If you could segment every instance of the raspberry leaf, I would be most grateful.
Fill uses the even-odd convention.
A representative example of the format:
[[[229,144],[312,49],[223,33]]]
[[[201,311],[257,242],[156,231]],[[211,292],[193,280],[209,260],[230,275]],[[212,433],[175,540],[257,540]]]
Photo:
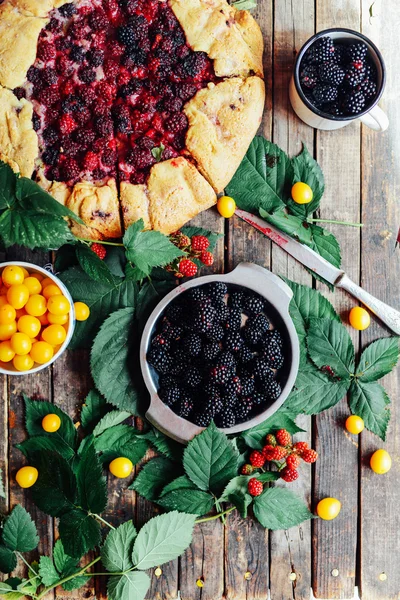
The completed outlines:
[[[149,444],[145,436],[140,434],[139,432],[129,425],[119,425],[114,427],[109,428],[94,440],[96,451],[102,453],[100,458],[101,462],[109,462],[122,455],[131,460],[134,465],[142,459],[146,452]]]
[[[133,563],[136,569],[145,570],[156,567],[179,557],[191,543],[193,530],[196,518],[195,515],[181,513],[174,511],[169,513],[157,516],[148,521],[141,529],[135,541],[132,558]]]
[[[88,515],[85,511],[75,508],[61,516],[59,526],[60,535],[64,548],[68,555],[78,559],[91,550],[100,545],[101,541],[101,532],[99,523],[92,517]]]
[[[39,509],[51,516],[58,517],[73,508],[76,499],[77,487],[76,478],[68,462],[60,455],[53,451],[48,451],[44,452],[35,452],[28,455],[30,464],[38,469],[39,474],[36,484],[32,487],[31,494],[33,500]]]
[[[161,162],[162,158],[162,155],[165,149],[165,147],[161,142],[160,146],[156,147],[154,147],[151,151],[152,155],[156,161],[157,162]]]
[[[201,490],[206,491],[211,490],[215,495],[220,495],[227,484],[237,473],[239,455],[236,449],[226,435],[217,428],[213,422],[212,422],[207,429],[197,436],[190,442],[185,450],[183,462],[185,471],[193,483],[198,486]]]
[[[58,582],[60,579],[60,575],[57,571],[51,558],[45,556],[41,556],[39,563],[39,574],[41,578],[42,582],[46,587],[51,586]]]
[[[136,600],[144,600],[145,597],[150,586],[150,578],[146,573],[140,572],[129,572],[121,576],[113,576],[109,578],[108,586],[107,588],[109,600],[130,600],[133,598]]]
[[[36,401],[32,400],[23,393],[25,404],[25,424],[27,432],[31,436],[44,436],[54,441],[60,441],[61,445],[65,445],[73,451],[76,450],[78,443],[77,431],[71,418],[56,405],[45,401]],[[56,433],[46,433],[42,426],[42,419],[49,414],[56,414],[61,420],[61,427]]]
[[[155,449],[160,453],[167,457],[176,462],[181,462],[183,454],[183,446],[177,442],[168,437],[158,430],[153,427],[150,431],[145,434],[144,436]]]
[[[318,208],[324,192],[324,177],[321,168],[310,154],[304,145],[302,152],[297,156],[291,159],[294,173],[293,184],[297,182],[302,182],[308,184],[311,188],[313,192],[313,199],[310,203],[301,205],[296,203],[291,199],[287,203],[291,213],[304,219],[309,215],[315,212]]]
[[[140,331],[144,327],[151,313],[161,299],[175,287],[175,280],[170,281],[153,281],[150,283],[146,283],[142,286],[138,295],[137,304],[137,310],[136,315]]]
[[[58,572],[62,578],[72,575],[75,571],[78,565],[77,560],[67,555],[64,549],[61,539],[58,539],[54,547],[53,552],[53,556],[54,564]]]
[[[83,271],[94,281],[102,283],[105,282],[115,286],[118,281],[114,276],[105,262],[98,257],[91,249],[86,246],[81,245],[76,248],[76,255],[79,263]]]
[[[67,243],[73,243],[75,239],[69,228],[67,223],[63,218],[40,212],[26,209],[17,206],[6,210],[0,215],[0,238],[6,248],[16,244],[31,249],[38,249],[55,250]]]
[[[102,468],[98,459],[94,445],[94,439],[91,435],[88,442],[85,446],[80,456],[80,460],[76,469],[76,474],[78,489],[78,500],[77,504],[84,509],[92,513],[100,513],[104,511],[107,505],[107,486],[105,477],[103,475]]]
[[[231,4],[238,10],[251,10],[257,8],[257,0],[237,0]]]
[[[377,380],[391,372],[396,365],[399,359],[399,342],[398,338],[383,338],[372,343],[363,351],[357,368],[356,377],[363,382],[372,382]]]
[[[163,457],[157,457],[148,462],[141,470],[140,472],[129,489],[135,490],[137,492],[143,497],[151,501],[156,501],[164,487],[174,479],[179,473],[180,469],[170,459]]]
[[[352,383],[350,390],[350,396],[349,403],[352,414],[355,414],[363,419],[367,429],[374,433],[384,441],[386,440],[386,435],[388,426],[390,419],[390,410],[387,408],[390,402],[388,395],[382,386],[376,382],[365,382],[358,379]]]
[[[82,225],[85,225],[84,221],[75,213],[65,206],[56,200],[36,183],[32,180],[25,177],[17,178],[16,185],[16,196],[20,207],[25,210],[32,210],[56,217],[66,217],[71,219]]]
[[[350,379],[341,380],[333,379],[323,372],[315,368],[312,364],[308,363],[304,368],[299,371],[293,390],[285,402],[284,406],[298,414],[303,413],[311,415],[317,414],[334,406],[343,398],[349,389],[350,383]]]
[[[326,369],[332,376],[345,380],[349,380],[355,369],[355,355],[353,343],[346,329],[341,323],[326,318],[324,319],[311,319],[307,339],[308,350],[310,357],[317,367]]]
[[[19,176],[15,174],[10,166],[2,161],[0,161],[0,210],[6,209],[11,207],[15,202],[15,198],[16,182],[18,177]]]
[[[119,526],[117,529],[111,531],[108,535],[102,548],[101,553],[102,563],[106,570],[112,573],[123,572],[132,568],[133,564],[131,559],[134,541],[137,535],[136,529],[132,521],[128,521]]]
[[[289,214],[286,209],[281,209],[271,214],[260,208],[260,213],[261,217],[282,231],[295,238],[300,242],[311,247],[313,242],[312,235],[312,227],[308,224],[300,217]]]
[[[15,553],[11,550],[2,544],[0,544],[0,572],[5,573],[11,573],[17,566],[17,561]],[[8,591],[12,591],[11,587],[4,583],[0,582],[0,595],[7,593]]]
[[[80,417],[82,427],[90,433],[91,431],[97,424],[107,413],[111,409],[111,405],[109,405],[105,399],[97,390],[94,389],[90,391],[83,404]]]
[[[214,497],[209,492],[201,491],[193,483],[191,488],[179,488],[166,493],[156,502],[167,510],[178,510],[182,512],[198,515],[204,515],[211,511],[214,505]]]
[[[259,425],[253,427],[241,434],[241,437],[248,446],[253,449],[261,450],[265,443],[265,438],[268,433],[271,433],[279,429],[285,429],[292,434],[300,432],[304,432],[304,430],[295,423],[295,418],[301,411],[292,410],[290,405],[280,408],[275,414]]]
[[[279,487],[274,487],[265,490],[262,494],[254,499],[253,506],[254,515],[263,527],[271,530],[288,529],[294,526],[298,525],[306,520],[313,518],[313,516],[307,507],[300,498],[285,488]]]
[[[2,537],[3,542],[10,550],[24,553],[25,552],[29,552],[37,548],[39,541],[36,527],[29,514],[21,505],[16,505],[10,515],[6,520],[3,528]]]
[[[127,419],[133,415],[126,411],[122,411],[114,410],[105,415],[96,426],[92,433],[96,437],[100,435],[105,431],[110,428],[120,424]]]
[[[150,274],[152,268],[166,265],[185,254],[180,250],[164,235],[157,231],[143,231],[145,222],[141,219],[130,226],[125,233],[123,240],[124,245],[126,249],[126,254],[128,261],[132,262],[146,276]]]
[[[65,441],[60,438],[53,438],[49,436],[48,437],[44,436],[37,436],[27,439],[20,443],[14,446],[18,449],[27,457],[34,452],[49,451],[57,452],[59,454],[69,462],[74,459],[75,455],[74,449],[65,443]]]

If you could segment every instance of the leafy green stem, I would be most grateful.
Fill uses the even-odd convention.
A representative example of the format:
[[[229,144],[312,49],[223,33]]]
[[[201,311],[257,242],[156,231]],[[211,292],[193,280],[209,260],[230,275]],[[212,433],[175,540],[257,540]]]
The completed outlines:
[[[90,516],[92,516],[111,529],[113,530],[117,529],[114,526],[97,514],[94,514],[90,513]]]
[[[51,586],[46,588],[37,596],[37,600],[40,600],[52,590],[61,585],[75,578],[81,576],[85,576],[87,575],[91,577],[95,574],[88,574],[85,572],[95,564],[101,560],[101,555],[87,565],[81,569],[82,570],[62,579]]]
[[[324,223],[342,225],[361,228],[363,227],[363,223],[359,223],[343,221],[334,220],[326,219],[311,218],[307,218],[307,222],[312,223]]]
[[[20,552],[15,552],[16,556],[28,567],[29,571],[33,572],[36,575],[34,576],[38,576],[38,574],[35,570],[26,560]]]
[[[229,514],[235,510],[236,510],[236,507],[232,507],[228,509],[210,517],[202,518],[204,519],[199,519],[195,521],[195,524],[200,524],[206,522],[212,521],[222,517]]]
[[[108,242],[109,241],[100,240],[96,240],[95,244],[96,243],[100,244],[105,245],[120,247],[124,247],[124,244],[120,243]],[[79,240],[80,241],[87,242],[91,244],[95,242],[94,241],[90,239],[77,237],[75,238]]]

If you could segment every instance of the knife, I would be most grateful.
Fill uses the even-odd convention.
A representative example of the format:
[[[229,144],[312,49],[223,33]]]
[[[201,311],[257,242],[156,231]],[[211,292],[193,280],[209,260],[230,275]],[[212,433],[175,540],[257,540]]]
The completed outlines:
[[[343,270],[337,268],[313,250],[292,238],[264,220],[259,216],[249,213],[237,208],[235,213],[238,217],[252,226],[270,239],[298,261],[336,287],[341,288],[345,290],[356,298],[362,303],[397,335],[400,335],[400,312],[379,300],[364,290],[350,279]]]

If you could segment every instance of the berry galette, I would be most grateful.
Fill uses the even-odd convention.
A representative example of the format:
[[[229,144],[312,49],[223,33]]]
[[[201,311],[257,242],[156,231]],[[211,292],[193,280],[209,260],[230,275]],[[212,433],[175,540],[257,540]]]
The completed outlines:
[[[216,195],[229,183],[261,121],[265,95],[262,65],[263,40],[259,27],[247,11],[239,11],[222,0],[0,0],[0,158],[26,177],[33,177],[58,200],[78,214],[87,226],[73,225],[76,235],[98,239],[120,237],[123,228],[142,217],[146,226],[170,234],[191,218],[216,202]]]

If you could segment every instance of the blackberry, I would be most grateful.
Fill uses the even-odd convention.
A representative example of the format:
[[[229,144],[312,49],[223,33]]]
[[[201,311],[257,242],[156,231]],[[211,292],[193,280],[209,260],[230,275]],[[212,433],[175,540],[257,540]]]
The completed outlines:
[[[347,48],[345,45],[341,44],[336,44],[335,46],[335,50],[333,56],[335,61],[340,65],[342,65],[348,62],[348,57]]]
[[[253,407],[251,400],[247,399],[244,400],[246,401],[242,401],[238,400],[234,406],[233,409],[234,414],[236,418],[236,423],[242,422],[244,421]]]
[[[100,50],[93,49],[88,52],[86,56],[87,60],[89,64],[96,68],[100,66],[104,63],[104,51]]]
[[[194,414],[194,420],[193,418],[194,423],[200,427],[207,427],[209,426],[211,422],[213,417],[211,413],[207,410],[202,412]]]
[[[269,368],[269,364],[264,358],[260,357],[255,359],[252,365],[253,372],[255,377],[262,382],[267,381],[273,378],[273,371]]]
[[[225,383],[223,389],[224,393],[229,395],[233,394],[238,395],[240,394],[242,388],[240,379],[238,376],[234,376]]]
[[[284,362],[284,358],[282,354],[281,348],[275,343],[269,345],[269,347],[265,349],[263,354],[263,358],[270,367],[276,369],[280,369]]]
[[[221,351],[219,343],[217,342],[212,341],[204,345],[203,350],[203,356],[206,361],[211,361],[215,359]]]
[[[349,88],[355,88],[362,82],[365,77],[365,68],[362,63],[352,63],[347,70],[345,76],[344,81]]]
[[[361,112],[365,106],[366,100],[364,94],[360,91],[355,91],[345,96],[342,106],[344,112],[351,114],[357,114]]]
[[[181,392],[179,387],[175,385],[175,386],[164,388],[160,388],[159,392],[159,396],[166,406],[171,406],[176,403],[180,400],[180,394]]]
[[[224,347],[228,350],[232,352],[238,352],[243,345],[244,342],[243,339],[238,331],[230,331],[226,336],[224,342]]]
[[[220,324],[214,323],[210,329],[206,334],[208,339],[218,342],[222,340],[225,334],[225,332],[223,328]]]
[[[159,379],[159,387],[162,388],[167,388],[175,386],[178,382],[177,378],[170,375],[161,375]]]
[[[327,113],[336,116],[341,116],[344,114],[340,104],[338,101],[325,105],[324,110]]]
[[[135,46],[137,42],[137,36],[133,27],[129,25],[120,26],[117,32],[118,41],[122,43],[123,45],[128,46]]]
[[[319,67],[318,71],[319,79],[323,82],[332,84],[338,86],[343,82],[345,75],[345,71],[338,65],[333,62],[325,63]]]
[[[253,405],[258,406],[259,406],[263,405],[267,403],[268,399],[266,395],[260,392],[256,391],[252,396],[252,399]]]
[[[217,416],[216,421],[217,426],[225,429],[233,427],[236,423],[236,418],[234,412],[232,408],[225,408],[224,412]]]
[[[347,53],[350,58],[351,61],[364,61],[366,57],[368,50],[368,48],[366,44],[362,42],[358,42],[360,43],[355,43],[348,46],[347,47]]]
[[[226,284],[222,282],[215,282],[217,283],[212,283],[208,285],[207,292],[208,296],[215,302],[222,301],[224,297],[227,293],[228,289]]]
[[[210,370],[210,379],[217,384],[225,384],[232,375],[232,368],[229,366],[223,364],[219,364],[214,367]]]
[[[195,357],[200,355],[202,348],[202,341],[201,337],[197,334],[194,333],[189,335],[184,339],[183,344],[183,348],[186,353],[190,356]]]
[[[362,91],[362,92],[367,100],[371,99],[375,97],[377,92],[377,87],[376,83],[370,80],[366,79],[360,85],[357,89],[358,91]]]
[[[315,87],[313,91],[313,98],[316,104],[319,105],[334,101],[335,101],[338,95],[338,90],[335,86],[327,84],[320,84]]]
[[[254,378],[247,376],[245,376],[241,378],[241,387],[240,394],[245,397],[251,396],[254,392],[255,386]]]
[[[206,296],[205,292],[202,286],[198,286],[200,287],[194,287],[188,290],[187,295],[187,297],[194,301],[199,301],[205,298]]]
[[[186,370],[184,374],[184,382],[186,386],[193,389],[198,387],[202,381],[203,378],[201,373],[199,369],[195,366],[189,366]]]
[[[77,45],[75,45],[71,48],[70,52],[69,57],[72,61],[77,63],[81,63],[85,60],[86,52],[83,48]]]
[[[70,3],[65,5],[58,9],[59,14],[63,17],[68,18],[72,17],[73,15],[77,13],[77,8],[74,3]]]
[[[95,120],[94,125],[97,132],[102,136],[107,136],[112,134],[113,132],[113,123],[111,119],[107,116],[98,116]]]
[[[204,298],[204,299],[197,302],[196,303],[193,309],[192,316],[192,328],[196,331],[200,332],[205,333],[211,329],[215,318],[216,311],[214,307],[207,302],[208,298]]]
[[[238,361],[242,364],[248,364],[252,361],[254,357],[252,352],[248,346],[244,344],[240,350],[238,354]]]
[[[281,394],[281,387],[279,383],[275,380],[265,382],[264,391],[268,398],[272,400],[277,400]]]
[[[283,346],[283,342],[282,337],[279,331],[275,329],[265,333],[262,339],[262,348],[266,348],[272,343],[276,343],[281,349]]]
[[[244,298],[245,297],[244,292],[240,291],[233,291],[229,296],[228,301],[228,305],[233,308],[236,309],[242,309]]]
[[[96,74],[94,70],[92,68],[88,67],[81,67],[78,71],[78,75],[80,80],[85,83],[89,84],[96,80]]]
[[[164,319],[162,323],[161,329],[165,337],[166,337],[171,340],[176,341],[177,341],[181,338],[183,331],[181,327],[175,324],[170,323],[167,319]]]
[[[203,412],[205,412],[209,414],[214,418],[216,414],[219,414],[223,408],[223,403],[219,395],[215,397],[208,397],[204,400],[202,404],[202,408]]]
[[[230,331],[237,331],[241,328],[242,316],[240,309],[232,308],[229,310],[229,314],[224,324],[225,328]]]
[[[316,85],[318,81],[318,72],[316,67],[311,65],[306,65],[303,69],[300,74],[300,81],[303,87],[305,87],[309,89],[313,89]]]
[[[176,407],[176,412],[180,417],[185,418],[189,417],[189,416],[193,410],[194,405],[193,401],[188,394],[184,391],[182,391],[180,397],[177,408]]]
[[[223,351],[218,358],[217,364],[220,365],[224,365],[229,367],[232,369],[236,370],[236,361],[234,355],[229,351]]]
[[[41,120],[39,116],[34,111],[32,118],[32,123],[34,131],[39,131],[41,127]]]
[[[165,313],[166,317],[173,323],[178,323],[180,322],[182,318],[183,310],[182,306],[176,303],[171,303],[167,308],[167,309]]]
[[[191,77],[195,77],[201,73],[204,70],[208,63],[208,58],[206,53],[202,52],[193,52],[187,56],[180,62],[179,67],[180,72],[184,78]]]
[[[228,307],[223,301],[219,300],[214,303],[214,304],[216,311],[216,319],[220,322],[226,322],[229,318],[230,313],[230,309]]]
[[[186,83],[182,84],[176,84],[175,88],[175,92],[177,96],[185,102],[189,100],[195,95],[198,90],[197,86],[193,84],[189,83]]]
[[[171,357],[165,350],[158,348],[151,348],[147,356],[148,361],[159,373],[164,374],[168,373],[171,366],[172,361]]]
[[[308,51],[306,57],[307,60],[313,63],[320,64],[329,61],[334,55],[335,50],[332,39],[327,36],[319,39],[314,43]]]
[[[43,160],[46,165],[54,166],[57,164],[59,157],[59,151],[56,147],[52,146],[49,146],[45,151],[42,156]]]
[[[59,135],[55,128],[50,126],[43,131],[43,138],[46,143],[52,145],[58,142],[59,140]]]
[[[243,310],[248,316],[254,315],[258,315],[263,312],[264,308],[264,302],[261,297],[252,294],[246,296],[243,303]]]
[[[223,406],[226,410],[226,408],[231,408],[236,404],[237,400],[237,395],[235,394],[224,394],[222,397]]]
[[[48,68],[42,70],[42,75],[44,80],[47,85],[55,85],[58,81],[58,76],[56,70],[52,68],[48,67]]]
[[[27,78],[29,82],[34,83],[34,84],[39,82],[41,78],[41,72],[38,68],[31,66],[28,70],[27,74]]]
[[[167,337],[161,334],[157,334],[153,339],[151,343],[152,347],[155,347],[162,348],[166,351],[170,349],[171,344],[171,340]]]
[[[263,336],[263,332],[256,328],[254,328],[250,326],[246,322],[246,327],[244,328],[244,332],[243,334],[244,338],[249,345],[252,346],[256,346],[262,337]]]
[[[173,133],[177,133],[183,131],[188,125],[188,119],[184,113],[173,113],[167,120],[165,123],[165,126],[167,130]]]
[[[376,81],[377,79],[377,73],[375,65],[374,65],[370,63],[366,63],[365,66],[365,78],[371,81]]]

